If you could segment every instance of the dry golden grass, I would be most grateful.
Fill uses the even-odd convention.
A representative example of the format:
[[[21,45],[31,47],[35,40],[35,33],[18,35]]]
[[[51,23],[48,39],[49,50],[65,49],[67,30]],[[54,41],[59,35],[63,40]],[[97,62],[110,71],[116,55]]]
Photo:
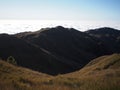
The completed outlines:
[[[120,54],[112,54],[114,55],[100,57],[92,61],[82,69],[78,71],[71,73],[63,75],[53,76],[48,75],[34,71],[24,68],[12,65],[6,62],[0,60],[0,90],[120,90]]]

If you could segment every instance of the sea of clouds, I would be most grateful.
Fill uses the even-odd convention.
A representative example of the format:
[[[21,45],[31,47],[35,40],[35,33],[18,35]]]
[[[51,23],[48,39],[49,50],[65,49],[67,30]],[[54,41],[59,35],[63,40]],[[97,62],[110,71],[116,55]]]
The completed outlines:
[[[103,27],[110,27],[118,29],[120,29],[120,22],[106,21],[74,21],[66,20],[68,21],[62,20],[0,20],[0,33],[5,33],[12,34],[21,32],[30,31],[36,31],[41,29],[42,28],[50,27],[63,26],[67,28],[74,28],[81,31],[85,31],[89,29],[91,29]]]

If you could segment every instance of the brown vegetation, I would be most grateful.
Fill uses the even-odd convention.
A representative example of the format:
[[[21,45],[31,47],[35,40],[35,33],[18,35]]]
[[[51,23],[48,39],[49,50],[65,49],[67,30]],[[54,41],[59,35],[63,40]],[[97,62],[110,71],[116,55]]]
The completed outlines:
[[[6,62],[2,61],[0,61],[0,90],[62,90],[60,89],[65,90],[120,90],[120,54],[112,54],[114,55],[103,56],[93,60],[82,69],[78,71],[71,73],[63,75],[52,76],[41,73],[24,68],[12,65]]]

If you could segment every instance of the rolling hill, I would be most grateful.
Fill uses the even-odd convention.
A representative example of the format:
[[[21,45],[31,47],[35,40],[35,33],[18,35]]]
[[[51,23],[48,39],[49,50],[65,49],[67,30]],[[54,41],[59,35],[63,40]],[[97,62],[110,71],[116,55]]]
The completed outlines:
[[[57,81],[61,82],[63,79],[63,83],[65,79],[66,80],[69,82],[75,82],[73,83],[72,83],[74,88],[74,84],[75,85],[79,87],[75,89],[78,90],[119,90],[120,88],[120,81],[119,83],[120,79],[120,54],[111,54],[113,55],[108,55],[102,56],[90,61],[86,66],[79,70],[75,72],[69,73],[65,75],[58,76],[59,80]]]
[[[107,55],[99,57],[93,60],[86,65],[86,66],[79,70],[75,72],[69,73],[64,75],[52,76],[48,75],[28,69],[12,65],[6,62],[0,60],[0,90],[47,90],[45,89],[50,90],[71,90],[119,90],[120,88],[120,54],[114,54],[110,55]]]
[[[38,72],[30,70],[30,69],[23,68],[21,67],[15,66],[6,62],[2,60],[0,60],[0,90],[33,90],[33,89],[36,84],[36,88],[38,83],[38,82],[42,82],[46,80],[50,80],[49,79],[51,76]]]

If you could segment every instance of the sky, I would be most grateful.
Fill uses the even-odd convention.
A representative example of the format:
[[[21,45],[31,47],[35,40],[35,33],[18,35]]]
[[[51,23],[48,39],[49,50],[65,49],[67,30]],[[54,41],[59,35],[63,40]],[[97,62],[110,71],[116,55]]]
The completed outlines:
[[[0,0],[0,19],[20,19],[25,20],[23,19],[44,20],[120,20],[120,0]]]
[[[86,29],[99,27],[106,26],[108,27],[111,26],[114,28],[120,29],[120,0],[0,0],[0,34],[1,32],[5,32],[9,31],[7,29],[11,30],[15,30],[10,32],[17,32],[18,27],[16,26],[19,26],[19,32],[20,30],[24,31],[27,24],[27,27],[30,26],[27,30],[31,30],[30,25],[31,24],[33,28],[32,29],[36,29],[46,27],[61,25],[68,27],[71,27],[79,29],[79,28]],[[28,26],[28,21],[29,23],[29,25]],[[34,23],[31,23],[29,22],[33,22]],[[24,25],[22,24],[23,22],[24,24]],[[15,27],[14,29],[12,28]],[[17,25],[16,23],[17,21]],[[11,27],[10,25],[11,23]],[[20,28],[21,26],[21,30]]]

